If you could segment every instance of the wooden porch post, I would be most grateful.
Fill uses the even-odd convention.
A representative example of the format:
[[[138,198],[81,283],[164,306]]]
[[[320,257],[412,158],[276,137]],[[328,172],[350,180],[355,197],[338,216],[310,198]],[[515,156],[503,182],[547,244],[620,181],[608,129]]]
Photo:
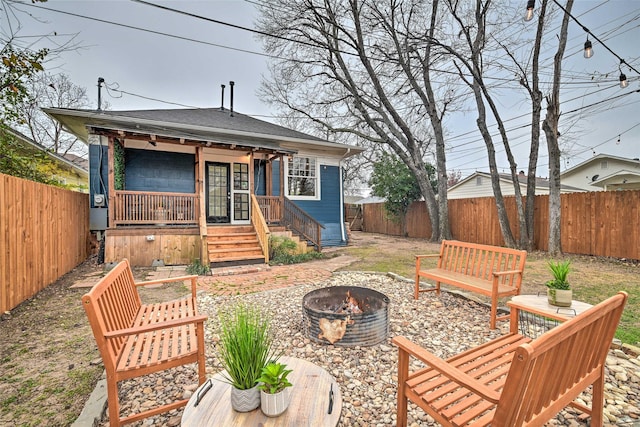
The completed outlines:
[[[255,183],[254,166],[254,155],[253,150],[249,155],[249,192],[250,194],[254,194]]]
[[[108,153],[107,157],[108,161],[108,187],[109,191],[108,200],[108,221],[107,228],[115,228],[115,224],[113,223],[115,216],[115,199],[116,201],[115,192],[115,187],[114,164],[115,164],[114,157],[114,144],[117,143],[114,137],[110,136],[108,138]],[[100,149],[102,149],[102,145],[100,145]],[[103,138],[100,135],[99,138]]]
[[[197,212],[200,238],[200,260],[203,265],[209,265],[207,239],[206,207],[205,188],[204,183],[205,169],[204,158],[203,154],[204,150],[204,146],[196,146],[196,166],[195,171],[196,177],[196,193],[198,196]]]
[[[281,206],[284,206],[284,195],[285,197],[284,190],[285,186],[284,185],[284,181],[285,177],[284,172],[284,167],[285,157],[284,155],[280,155],[280,166],[279,170],[280,180],[280,196]]]
[[[272,159],[270,158],[265,161],[265,195],[268,196],[272,196],[273,194],[273,176]]]

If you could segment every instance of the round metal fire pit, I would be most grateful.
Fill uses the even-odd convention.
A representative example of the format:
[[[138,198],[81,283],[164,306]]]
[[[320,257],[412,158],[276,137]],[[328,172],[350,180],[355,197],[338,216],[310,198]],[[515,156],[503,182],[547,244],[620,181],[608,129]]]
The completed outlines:
[[[388,314],[389,298],[380,292],[366,288],[351,286],[335,286],[315,290],[310,292],[303,297],[303,321],[305,332],[310,339],[319,343],[332,344],[338,346],[371,346],[386,340],[389,331]]]

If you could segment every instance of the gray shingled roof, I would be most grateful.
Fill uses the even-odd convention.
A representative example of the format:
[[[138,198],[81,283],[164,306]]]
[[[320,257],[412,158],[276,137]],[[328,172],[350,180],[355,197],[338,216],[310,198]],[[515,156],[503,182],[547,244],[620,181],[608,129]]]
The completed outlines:
[[[175,124],[198,126],[237,131],[249,132],[282,137],[321,141],[325,141],[319,138],[281,126],[245,115],[234,111],[231,117],[229,109],[222,111],[218,108],[204,108],[202,109],[173,109],[151,110],[105,111],[100,113],[116,118],[117,116],[135,118]]]

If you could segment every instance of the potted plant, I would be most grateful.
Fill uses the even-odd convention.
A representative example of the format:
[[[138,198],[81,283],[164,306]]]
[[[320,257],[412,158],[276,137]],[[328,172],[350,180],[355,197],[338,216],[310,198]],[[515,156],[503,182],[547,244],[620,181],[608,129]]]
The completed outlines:
[[[273,349],[273,337],[270,325],[270,319],[258,308],[238,303],[227,310],[221,310],[218,315],[220,331],[220,338],[217,344],[217,353],[220,361],[225,370],[223,377],[231,386],[231,404],[233,409],[239,412],[248,412],[260,406],[260,392],[258,388],[258,381],[268,361],[277,359]]]
[[[553,279],[546,282],[547,290],[548,302],[553,305],[563,307],[567,307],[571,306],[572,300],[572,292],[567,277],[570,270],[570,261],[559,262],[559,261],[554,263],[550,261],[549,263],[549,267],[553,275]]]
[[[269,362],[262,370],[262,374],[258,380],[260,383],[259,388],[261,391],[261,409],[264,414],[269,417],[274,417],[283,413],[287,408],[289,404],[291,396],[291,388],[292,384],[288,381],[287,377],[292,371],[286,368],[285,364],[274,362]]]

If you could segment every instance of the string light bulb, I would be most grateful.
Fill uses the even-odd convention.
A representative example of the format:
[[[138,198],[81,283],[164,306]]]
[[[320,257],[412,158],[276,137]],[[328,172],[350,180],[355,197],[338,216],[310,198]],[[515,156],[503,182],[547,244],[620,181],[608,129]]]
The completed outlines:
[[[535,0],[528,0],[527,3],[526,10],[524,18],[525,21],[530,21],[533,19],[535,4]]]
[[[619,79],[620,81],[620,87],[624,89],[624,88],[628,87],[628,83],[629,85],[627,78],[625,74],[621,72]]]
[[[592,57],[594,52],[593,51],[592,44],[590,40],[589,41],[588,37],[587,35],[587,39],[584,44],[584,58],[588,58],[587,59]]]

